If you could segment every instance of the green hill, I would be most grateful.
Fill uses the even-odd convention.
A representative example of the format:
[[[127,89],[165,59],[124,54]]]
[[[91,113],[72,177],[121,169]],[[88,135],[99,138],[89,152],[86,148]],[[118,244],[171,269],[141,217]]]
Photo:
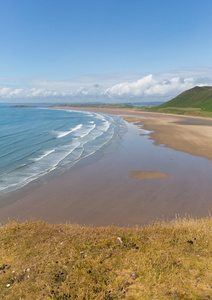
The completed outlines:
[[[207,86],[199,87],[197,86],[184,92],[179,95],[171,100],[162,104],[151,109],[151,111],[155,111],[162,112],[182,114],[189,115],[201,116],[212,117],[212,88],[211,86]]]
[[[194,108],[200,108],[204,110],[211,111],[212,111],[212,86],[208,86],[200,87],[197,86],[193,88],[182,93],[173,99],[159,106],[160,107],[169,107]]]

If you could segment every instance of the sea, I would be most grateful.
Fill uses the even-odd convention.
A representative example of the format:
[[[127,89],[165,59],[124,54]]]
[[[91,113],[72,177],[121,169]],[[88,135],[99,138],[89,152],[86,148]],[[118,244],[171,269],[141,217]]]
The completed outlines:
[[[54,171],[61,172],[71,167],[81,160],[108,146],[124,127],[124,121],[115,116],[90,112],[83,112],[71,110],[53,109],[42,107],[31,108],[29,107],[16,107],[0,104],[0,195],[16,190],[45,175]]]

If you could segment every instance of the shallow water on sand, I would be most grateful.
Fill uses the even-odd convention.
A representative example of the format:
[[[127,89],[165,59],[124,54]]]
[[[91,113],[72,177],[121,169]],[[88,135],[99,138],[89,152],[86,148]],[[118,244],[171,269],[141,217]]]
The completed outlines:
[[[173,150],[163,146],[155,146],[153,141],[149,139],[149,135],[138,126],[126,123],[127,130],[108,147],[104,148],[101,156],[92,156],[93,158],[83,160],[72,169],[52,179],[46,184],[33,191],[20,195],[18,200],[14,198],[11,206],[4,205],[0,212],[0,218],[14,217],[25,218],[30,217],[41,218],[50,222],[67,222],[98,226],[110,224],[124,226],[133,226],[146,224],[154,220],[164,218],[174,219],[176,215],[185,216],[185,214],[200,217],[207,216],[212,207],[211,197],[212,193],[211,177],[212,173],[212,162],[208,159]],[[137,179],[129,177],[130,171],[140,171],[138,170],[160,172],[170,175],[170,178]]]

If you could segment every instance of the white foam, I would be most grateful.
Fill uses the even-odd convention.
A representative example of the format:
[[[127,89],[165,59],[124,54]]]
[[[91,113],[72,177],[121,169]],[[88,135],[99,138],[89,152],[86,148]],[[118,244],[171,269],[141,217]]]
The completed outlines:
[[[110,121],[109,123],[106,119],[106,121],[104,121],[102,125],[98,126],[98,129],[104,132],[105,132],[109,129],[110,125]]]
[[[34,161],[38,161],[42,159],[55,151],[55,149],[47,151],[44,153],[44,154],[37,158],[33,159]]]
[[[72,112],[79,113],[80,112],[81,114],[85,114],[89,116],[93,116],[94,115],[90,112],[84,111],[73,110],[75,109],[69,109],[65,111],[68,112],[74,113]]]
[[[63,154],[57,158],[57,161],[55,158],[54,163],[51,167],[50,171],[52,171],[58,166],[61,161],[62,161],[76,149],[80,144],[81,143],[76,143],[76,144],[72,149],[68,149],[68,151],[63,153],[63,151],[62,152]],[[61,148],[61,150],[64,150],[64,149]],[[49,173],[49,170],[47,170],[48,171]]]
[[[114,133],[110,131],[113,129],[113,119],[107,117],[99,114],[93,114],[94,118],[94,121],[85,120],[88,124],[79,124],[72,128],[66,130],[68,131],[51,130],[55,138],[51,139],[50,141],[52,149],[42,153],[38,154],[36,158],[31,158],[31,163],[26,166],[21,170],[18,169],[13,172],[6,178],[0,176],[1,185],[0,190],[4,192],[21,187],[34,180],[58,168],[63,169],[67,163],[70,168],[70,165],[74,165],[77,161],[94,153],[108,143]],[[73,132],[74,132],[68,145],[66,139],[59,141],[54,139],[57,138],[62,138]],[[88,115],[90,114],[84,112]]]
[[[147,135],[153,132],[153,131],[148,130],[144,129],[140,129],[140,131],[141,131],[143,135]]]
[[[97,113],[95,115],[96,118],[101,120],[105,120],[105,117],[104,116]]]
[[[88,131],[80,135],[80,138],[82,138],[88,135],[91,131],[95,129],[96,125],[95,123],[92,127],[90,127]]]
[[[89,156],[93,154],[100,149],[110,141],[108,140],[111,140],[114,134],[114,130],[112,133],[105,142],[100,144],[99,146],[95,145],[98,147],[93,147],[93,150],[90,149],[86,155],[80,155],[78,160],[75,161],[74,164],[82,158],[88,157]],[[101,136],[104,132],[101,132],[100,134],[96,136],[92,139],[87,141],[81,145],[84,150],[86,149],[84,147],[88,142],[93,141],[97,138]],[[80,154],[83,154],[83,150],[82,153]]]
[[[62,132],[58,132],[57,138],[61,138],[71,133],[71,131],[66,131]]]
[[[79,142],[76,142],[70,150],[70,144],[69,146],[67,145],[64,147],[59,148],[54,150],[48,151],[37,159],[38,162],[32,166],[33,165],[28,166],[28,168],[23,174],[22,172],[21,177],[19,173],[19,180],[14,183],[14,179],[18,173],[14,172],[11,176],[11,177],[7,179],[7,184],[1,187],[0,185],[0,191],[4,193],[4,191],[8,191],[14,187],[22,187],[29,183],[30,182],[56,169],[57,167],[60,163],[62,161],[76,149],[80,144]],[[52,156],[48,158],[49,153],[50,154],[52,153],[55,152]],[[19,168],[15,171],[19,172]],[[53,161],[53,164],[48,163]],[[42,158],[46,158],[44,159],[42,161]],[[48,168],[46,167],[49,166]]]
[[[54,132],[57,134],[57,138],[61,138],[71,133],[80,129],[80,128],[84,125],[80,124],[78,125],[72,129],[68,131],[60,132]]]

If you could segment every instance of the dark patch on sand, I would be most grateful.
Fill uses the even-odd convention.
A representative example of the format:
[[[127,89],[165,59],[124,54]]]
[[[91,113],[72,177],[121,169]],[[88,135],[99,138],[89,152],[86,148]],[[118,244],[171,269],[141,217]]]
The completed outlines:
[[[129,177],[135,179],[145,179],[162,178],[167,178],[172,177],[168,174],[154,171],[130,171],[129,173]]]

